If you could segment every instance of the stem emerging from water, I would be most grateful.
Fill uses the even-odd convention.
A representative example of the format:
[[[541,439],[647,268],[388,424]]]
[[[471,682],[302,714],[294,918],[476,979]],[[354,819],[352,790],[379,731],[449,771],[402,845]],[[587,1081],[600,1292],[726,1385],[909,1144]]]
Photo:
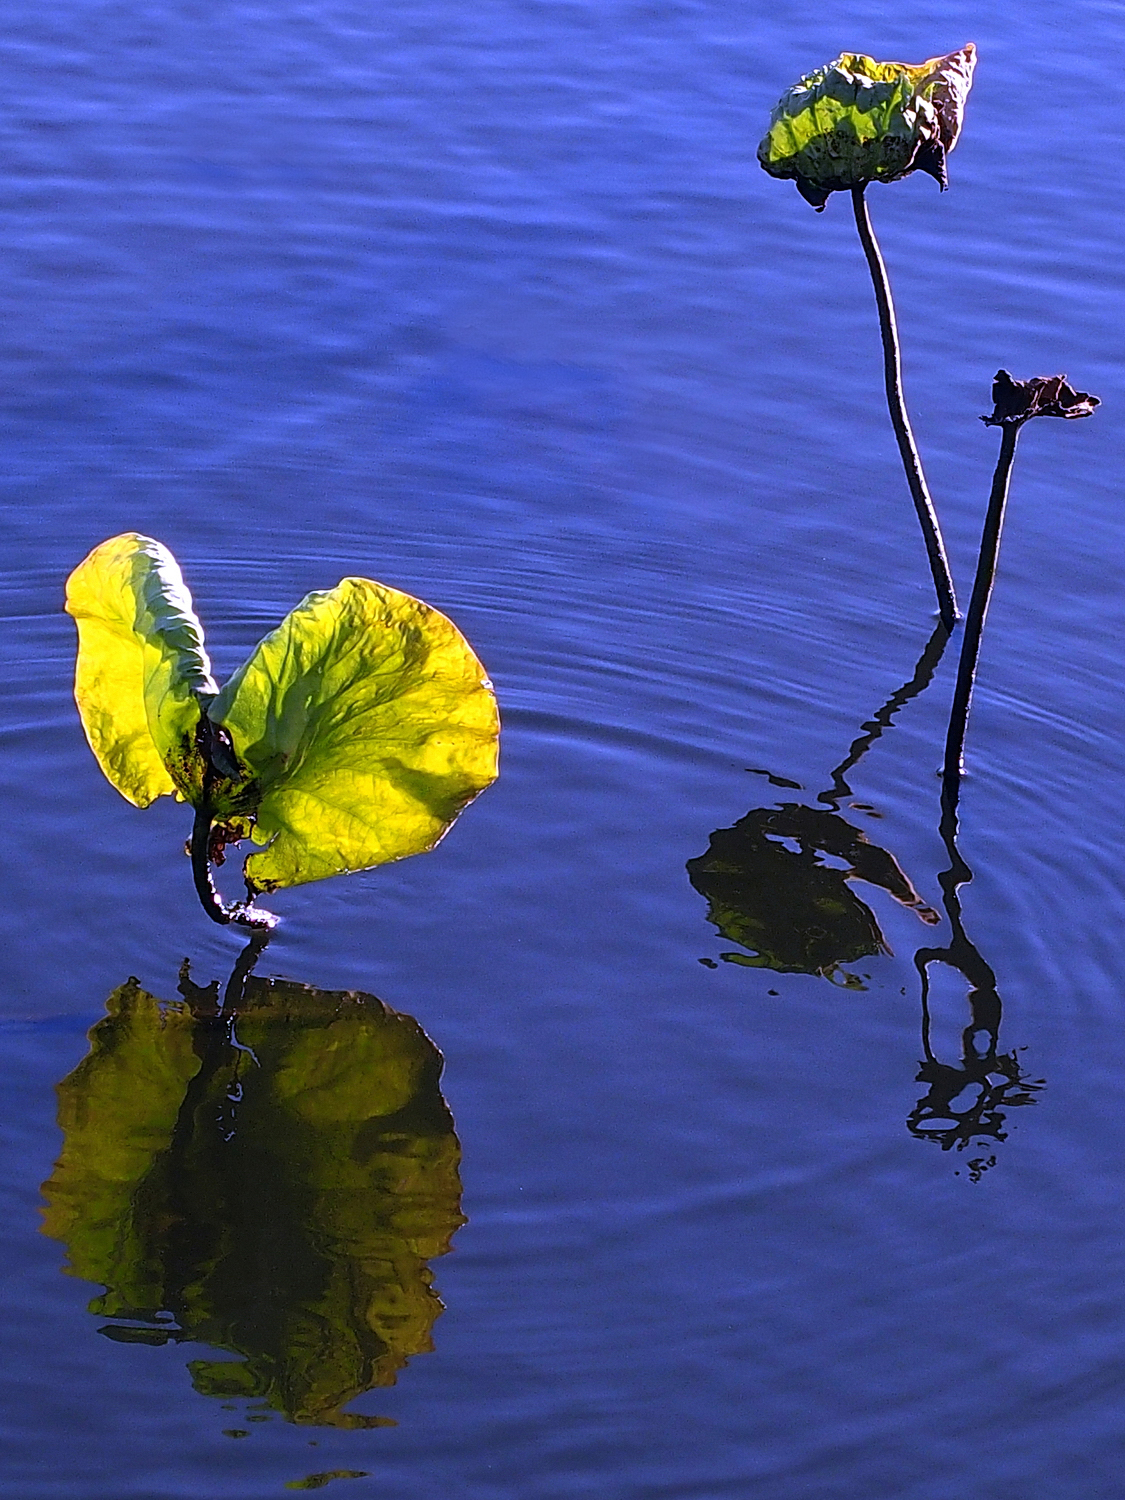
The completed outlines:
[[[983,530],[977,569],[962,644],[944,759],[942,799],[944,814],[955,819],[965,737],[983,629],[995,578],[1001,534],[1020,424],[1003,425],[1000,450]]]
[[[214,810],[205,803],[195,810],[190,846],[192,868],[195,887],[204,910],[213,921],[221,925],[233,924],[260,931],[272,929],[278,920],[274,915],[249,903],[224,904],[215,888],[210,871],[210,837]]]
[[[921,1099],[907,1121],[911,1133],[962,1149],[975,1135],[1004,1140],[1002,1129],[1005,1108],[1033,1103],[1044,1083],[1026,1078],[1014,1052],[998,1053],[1002,1006],[995,973],[965,931],[959,890],[972,880],[972,871],[958,850],[958,812],[964,743],[982,633],[994,580],[1011,471],[1020,423],[1003,425],[1000,453],[993,481],[961,653],[946,745],[942,781],[940,833],[949,857],[949,867],[938,876],[952,940],[945,948],[919,948],[914,961],[921,981],[923,1062],[917,1080],[929,1084],[929,1093]],[[936,961],[958,971],[969,984],[970,1019],[962,1034],[962,1055],[959,1067],[940,1063],[931,1044],[930,965]],[[951,1103],[969,1082],[981,1086],[978,1103],[967,1111],[951,1109]],[[968,1164],[975,1180],[990,1162],[982,1158]]]
[[[852,197],[856,224],[871,274],[878,309],[884,356],[885,384],[890,415],[911,494],[923,533],[937,595],[940,618],[947,630],[951,630],[957,618],[957,607],[953,583],[935,510],[926,482],[903,396],[900,355],[895,315],[888,276],[871,224],[863,187],[854,187]]]

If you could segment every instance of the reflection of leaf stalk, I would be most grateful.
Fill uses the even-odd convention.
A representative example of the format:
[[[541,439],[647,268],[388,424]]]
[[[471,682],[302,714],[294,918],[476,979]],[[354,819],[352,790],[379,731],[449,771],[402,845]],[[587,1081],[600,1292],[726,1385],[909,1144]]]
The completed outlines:
[[[817,801],[827,804],[838,812],[840,800],[853,794],[845,776],[891,725],[898,711],[929,686],[950,637],[949,628],[939,621],[920,656],[911,679],[896,691],[872,717],[861,726],[861,734],[853,741],[845,758],[831,773],[832,787],[818,795]]]
[[[236,1016],[242,1004],[247,982],[261,953],[269,941],[270,929],[264,925],[253,930],[246,946],[235,962],[224,993],[224,1014]]]
[[[976,1139],[1005,1140],[1005,1110],[1034,1103],[1044,1081],[1026,1079],[1015,1052],[999,1053],[1002,1006],[995,973],[965,931],[959,889],[972,881],[972,871],[958,849],[958,809],[967,723],[983,629],[995,578],[1003,522],[1020,422],[1003,425],[1000,453],[994,475],[960,657],[943,763],[940,832],[950,863],[938,876],[952,937],[947,948],[919,948],[914,960],[921,982],[923,1061],[917,1079],[930,1087],[908,1118],[908,1127],[915,1136],[936,1140],[944,1150],[964,1148]],[[959,972],[968,983],[969,1021],[962,1034],[962,1054],[959,1067],[940,1063],[931,1046],[930,964],[940,962]],[[970,1084],[981,1089],[975,1104],[954,1110],[953,1104]],[[995,1162],[995,1155],[968,1163],[973,1181]]]
[[[995,578],[1000,541],[1019,424],[1004,426],[983,532],[976,576],[965,626],[943,762],[940,833],[949,857],[949,867],[938,876],[952,930],[952,941],[948,949],[920,949],[915,959],[923,984],[923,1033],[928,1058],[928,964],[936,959],[948,962],[966,978],[972,988],[973,1029],[989,1031],[994,1052],[1001,1015],[995,975],[964,931],[958,888],[971,882],[973,873],[957,847],[958,813],[964,743],[983,629]]]
[[[891,290],[885,266],[871,225],[863,185],[851,189],[856,224],[871,274],[878,309],[883,348],[886,391],[891,420],[911,494],[923,533],[937,595],[940,618],[947,629],[952,629],[957,617],[957,607],[952,578],[934,506],[928,489],[903,396],[899,345]]]

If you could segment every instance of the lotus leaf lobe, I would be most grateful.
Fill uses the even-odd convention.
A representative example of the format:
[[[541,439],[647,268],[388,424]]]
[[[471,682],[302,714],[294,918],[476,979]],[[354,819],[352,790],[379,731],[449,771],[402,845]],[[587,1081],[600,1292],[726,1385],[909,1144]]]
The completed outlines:
[[[75,697],[86,736],[104,773],[121,794],[140,808],[176,790],[186,797],[193,777],[189,766],[202,704],[217,692],[198,619],[175,558],[161,543],[133,532],[104,541],[74,570],[67,582],[66,609],[77,622],[79,643],[75,680]]]
[[[212,704],[211,717],[231,733],[235,751],[257,780],[261,797],[253,839],[270,847],[248,859],[246,873],[251,891],[266,891],[378,865],[432,848],[467,803],[496,778],[499,723],[494,696],[484,669],[457,628],[441,613],[404,592],[355,576],[327,592],[310,594],[257,649]]]

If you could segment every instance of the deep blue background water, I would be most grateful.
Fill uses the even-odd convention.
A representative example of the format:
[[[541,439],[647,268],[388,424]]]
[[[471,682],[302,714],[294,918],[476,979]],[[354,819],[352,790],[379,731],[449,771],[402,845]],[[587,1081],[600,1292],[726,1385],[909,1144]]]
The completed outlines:
[[[725,3],[427,3],[126,6],[62,3],[10,13],[0,51],[0,337],[4,859],[3,1112],[3,1492],[25,1500],[272,1496],[311,1470],[368,1470],[344,1491],[396,1500],[668,1496],[935,1500],[1116,1495],[1125,1433],[1120,851],[1124,516],[1119,502],[1123,11],[1117,3],[773,6],[767,16]],[[159,536],[181,559],[222,675],[304,594],[358,571],[420,594],[455,617],[492,671],[505,715],[504,774],[431,857],[278,897],[285,922],[262,967],[318,986],[365,989],[418,1018],[446,1055],[445,1089],[463,1142],[466,1225],[435,1272],[446,1307],[430,1353],[360,1407],[398,1419],[396,1428],[311,1434],[276,1420],[231,1443],[224,1413],[189,1387],[185,1349],[117,1345],[96,1336],[89,1286],[61,1275],[62,1248],[38,1235],[38,1189],[58,1149],[52,1085],[84,1055],[86,1029],[127,975],[168,996],[185,953],[200,976],[225,976],[237,947],[193,906],[180,807],[134,811],[101,780],[70,701],[74,632],[60,611],[64,576],[98,540],[128,528]],[[1090,423],[1036,423],[1023,438],[973,718],[962,807],[966,926],[999,976],[1005,1043],[1046,1086],[974,1184],[961,1156],[907,1134],[920,1046],[915,947],[933,934],[878,892],[865,892],[895,952],[862,965],[866,989],[730,966],[684,869],[713,832],[776,795],[753,766],[819,791],[870,714],[909,676],[933,624],[929,574],[884,414],[872,295],[844,200],[819,217],[753,161],[770,106],[795,76],[847,47],[914,61],[972,39],[981,60],[947,196],[921,176],[869,195],[898,296],[909,396],[962,593],[966,595],[997,440],[978,421],[997,365],[1022,376],[1064,370],[1105,403]],[[864,823],[937,904],[939,763],[953,657],[851,775]],[[955,1060],[965,987],[948,974],[935,997],[935,1039]]]

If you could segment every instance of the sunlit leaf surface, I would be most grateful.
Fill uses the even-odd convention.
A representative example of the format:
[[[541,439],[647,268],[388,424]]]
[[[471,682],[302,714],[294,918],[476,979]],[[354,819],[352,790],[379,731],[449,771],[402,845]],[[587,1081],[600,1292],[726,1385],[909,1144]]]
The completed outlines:
[[[837,814],[792,803],[777,808],[753,810],[731,828],[715,830],[706,853],[686,864],[692,885],[709,902],[709,918],[723,936],[749,950],[747,954],[723,954],[728,961],[778,971],[833,976],[844,964],[888,950],[874,913],[856,894],[849,883],[855,878],[880,887],[931,925],[938,915],[923,903],[895,860]]]
[[[132,532],[104,541],[69,575],[65,607],[77,622],[79,639],[74,693],[87,738],[107,778],[130,801],[141,808],[192,780],[192,770],[180,767],[200,716],[197,694],[212,695],[217,691],[203,644],[203,633],[176,561],[160,543]]]
[[[91,1053],[58,1087],[63,1150],[44,1192],[48,1202],[44,1231],[67,1245],[72,1273],[106,1286],[90,1310],[119,1320],[101,1331],[122,1342],[201,1341],[239,1358],[191,1360],[192,1383],[206,1396],[259,1401],[293,1421],[349,1427],[377,1425],[382,1420],[341,1410],[367,1389],[390,1385],[407,1358],[431,1348],[431,1328],[441,1309],[426,1262],[446,1251],[460,1223],[459,1146],[438,1084],[442,1058],[416,1023],[371,997],[251,978],[246,986],[233,1044],[224,1020],[203,1014],[215,993],[181,985],[190,1002],[161,1004],[131,981],[111,995],[107,1016],[91,1031]]]
[[[270,847],[246,861],[247,880],[253,890],[264,891],[373,866],[432,848],[461,809],[496,777],[499,722],[494,697],[483,668],[462,635],[445,616],[409,595],[362,578],[347,578],[331,591],[309,595],[258,648],[220,693],[210,714],[230,731],[239,757],[249,766],[261,791],[253,839]]]
[[[945,158],[957,142],[976,59],[975,48],[970,44],[959,51],[915,65],[878,61],[863,54],[845,53],[831,63],[802,77],[778,102],[757,154],[762,167],[773,176],[793,180],[809,202],[821,208],[831,192],[863,186],[872,181],[890,182],[920,169],[946,186]]]
[[[309,595],[257,648],[220,694],[212,678],[199,623],[174,558],[159,543],[130,532],[96,547],[68,580],[67,608],[79,625],[75,694],[85,731],[106,776],[129,800],[142,807],[172,790],[193,805],[216,832],[211,843],[193,843],[197,889],[207,889],[207,857],[219,863],[223,846],[248,837],[267,848],[246,860],[246,885],[253,894],[378,865],[433,848],[460,812],[497,774],[499,720],[492,686],[464,637],[444,615],[409,595],[363,578],[346,578],[332,591]],[[232,918],[215,897],[208,909],[218,921]]]

